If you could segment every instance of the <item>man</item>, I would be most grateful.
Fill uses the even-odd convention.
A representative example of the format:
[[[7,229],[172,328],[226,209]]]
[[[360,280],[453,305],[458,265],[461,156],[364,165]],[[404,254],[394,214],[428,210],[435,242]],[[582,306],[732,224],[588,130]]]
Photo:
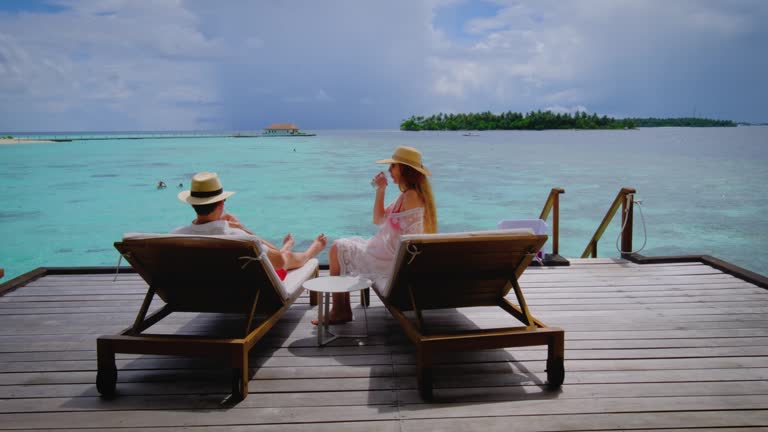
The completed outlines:
[[[171,232],[175,234],[210,235],[254,235],[233,215],[224,212],[224,201],[236,192],[224,191],[221,183],[216,173],[202,172],[193,176],[189,191],[183,191],[178,194],[180,201],[191,204],[197,215],[191,225],[177,228]],[[327,242],[325,235],[320,233],[307,250],[300,252],[293,252],[294,240],[291,234],[286,234],[281,249],[266,240],[259,239],[266,250],[268,258],[275,269],[283,268],[288,270],[300,267],[323,250]]]

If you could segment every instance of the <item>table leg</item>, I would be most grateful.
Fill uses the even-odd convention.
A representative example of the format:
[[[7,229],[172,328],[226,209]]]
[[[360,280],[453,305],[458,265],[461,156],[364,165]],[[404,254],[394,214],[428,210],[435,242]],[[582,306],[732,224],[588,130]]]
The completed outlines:
[[[318,346],[322,346],[322,338],[325,327],[325,321],[323,312],[324,306],[324,296],[322,292],[317,292],[318,306],[318,313],[317,320],[318,318],[317,333],[317,340]]]
[[[367,311],[368,305],[366,304],[361,304],[364,313],[365,329],[365,336],[367,339],[369,332],[367,317]],[[368,289],[364,289],[360,291],[361,293],[361,300],[365,298],[366,293],[364,292]]]
[[[330,292],[320,292],[318,296],[319,297],[318,312],[318,346],[323,346],[333,341],[339,337],[330,332],[329,327],[330,317],[329,319],[330,297]]]

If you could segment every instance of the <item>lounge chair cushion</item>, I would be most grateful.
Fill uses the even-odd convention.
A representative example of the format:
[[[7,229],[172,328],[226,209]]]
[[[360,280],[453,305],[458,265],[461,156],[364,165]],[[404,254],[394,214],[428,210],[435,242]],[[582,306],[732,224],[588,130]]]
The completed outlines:
[[[270,273],[270,278],[278,289],[284,299],[289,299],[296,289],[301,289],[303,282],[310,278],[312,274],[318,266],[318,259],[310,259],[303,267],[289,271],[284,281],[280,281],[280,279],[269,261],[265,259],[266,267]],[[123,240],[132,239],[175,238],[200,238],[201,240],[210,239],[217,239],[247,241],[253,242],[257,250],[260,255],[265,254],[264,247],[261,243],[261,238],[253,235],[202,235],[168,234],[131,232],[123,234]]]
[[[299,268],[288,271],[286,278],[280,284],[283,290],[283,294],[286,299],[298,289],[301,289],[304,282],[313,278],[313,274],[319,266],[319,261],[315,258],[309,260],[305,265]]]
[[[512,229],[506,229],[447,233],[425,234],[409,234],[401,236],[400,243],[396,257],[402,253],[403,243],[410,240],[435,239],[443,239],[448,240],[478,236],[509,235],[530,235],[535,234],[533,229],[529,228],[516,228]],[[385,277],[378,278],[373,281],[373,289],[382,297],[388,297],[391,290],[390,280],[391,273]]]

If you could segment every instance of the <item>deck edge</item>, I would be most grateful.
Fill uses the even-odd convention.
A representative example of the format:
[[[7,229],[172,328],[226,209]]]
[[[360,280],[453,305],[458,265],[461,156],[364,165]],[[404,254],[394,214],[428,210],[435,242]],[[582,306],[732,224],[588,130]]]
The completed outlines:
[[[710,266],[716,269],[753,284],[768,290],[768,277],[756,273],[721,259],[708,255],[691,255],[669,256],[659,256],[647,257],[637,253],[631,254],[623,254],[621,257],[638,264],[656,264],[669,263],[692,262],[699,262]]]
[[[2,296],[29,283],[30,282],[35,280],[46,275],[48,271],[43,267],[39,267],[26,273],[20,275],[10,280],[0,284],[0,296]]]
[[[111,266],[86,266],[84,267],[39,267],[0,284],[0,296],[22,287],[39,278],[50,275],[64,275],[87,274],[113,274],[117,272],[122,274],[125,273],[135,273],[134,268],[127,266],[122,266],[117,269]]]
[[[765,289],[768,289],[768,277],[756,273],[721,259],[707,255],[648,256],[637,253],[631,254],[622,254],[622,258],[641,265],[646,264],[678,263],[685,262],[699,262],[710,266],[714,268]],[[126,273],[136,273],[132,267],[124,266],[117,268],[110,266],[87,266],[85,267],[39,267],[0,284],[0,296],[24,286],[33,281],[44,276],[51,275],[103,274]],[[320,270],[328,270],[328,264],[320,264]],[[568,265],[568,261],[564,259],[565,263],[558,265]]]

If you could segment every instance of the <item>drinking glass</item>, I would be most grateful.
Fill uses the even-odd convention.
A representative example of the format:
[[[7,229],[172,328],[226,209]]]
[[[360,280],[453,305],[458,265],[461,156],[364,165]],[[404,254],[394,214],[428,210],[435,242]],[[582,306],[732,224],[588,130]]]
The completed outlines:
[[[378,187],[376,181],[376,180],[379,176],[380,175],[384,175],[383,172],[379,172],[378,174],[374,176],[370,183],[372,188],[377,189]]]

